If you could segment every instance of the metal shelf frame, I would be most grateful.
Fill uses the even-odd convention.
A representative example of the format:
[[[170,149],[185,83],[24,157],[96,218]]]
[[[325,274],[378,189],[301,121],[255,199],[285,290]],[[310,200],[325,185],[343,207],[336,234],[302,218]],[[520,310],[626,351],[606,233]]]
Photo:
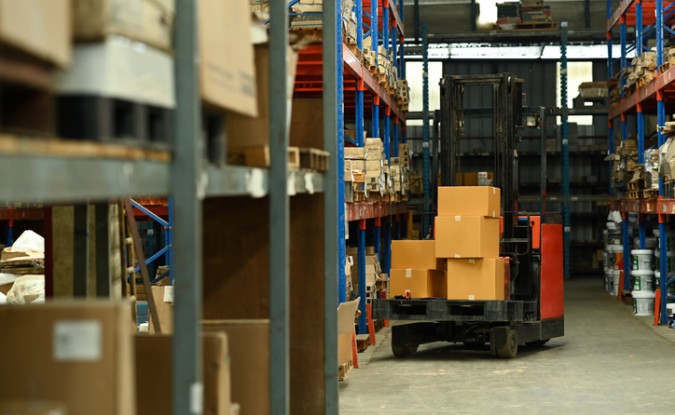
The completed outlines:
[[[661,68],[664,62],[664,37],[675,33],[670,29],[670,25],[675,19],[675,2],[660,0],[622,0],[614,10],[611,0],[607,2],[608,78],[612,78],[614,66],[612,54],[612,31],[618,26],[620,33],[620,63],[619,84],[621,88],[621,100],[619,104],[609,109],[608,136],[610,153],[615,153],[614,132],[618,118],[621,131],[621,141],[628,140],[628,115],[635,114],[638,158],[638,164],[644,164],[644,151],[645,135],[644,131],[645,113],[657,114],[657,127],[665,125],[666,100],[671,97],[675,97],[675,67],[666,70],[645,86],[639,88],[630,96],[625,95],[625,70],[628,66],[627,53],[634,50],[638,57],[642,55],[645,49],[644,42],[649,37],[656,37],[656,49],[657,67]],[[612,204],[624,213],[624,217],[628,212],[649,213],[655,208],[659,214],[659,230],[662,235],[666,234],[666,215],[659,213],[660,206],[667,207],[669,202],[633,201],[627,201]],[[660,324],[667,324],[667,286],[666,277],[660,280]],[[646,222],[642,214],[638,214],[638,223],[640,248],[644,250],[646,235]],[[624,239],[623,244],[624,258],[630,258],[631,245],[628,236],[628,221],[624,220],[623,225]],[[659,269],[663,275],[667,275],[667,244],[661,244]],[[624,291],[632,288],[630,261],[624,261]],[[635,27],[635,38],[630,42],[627,35],[629,26]],[[665,139],[658,128],[658,146],[663,145]],[[663,183],[659,179],[659,199],[663,194]],[[610,196],[614,192],[610,183]]]

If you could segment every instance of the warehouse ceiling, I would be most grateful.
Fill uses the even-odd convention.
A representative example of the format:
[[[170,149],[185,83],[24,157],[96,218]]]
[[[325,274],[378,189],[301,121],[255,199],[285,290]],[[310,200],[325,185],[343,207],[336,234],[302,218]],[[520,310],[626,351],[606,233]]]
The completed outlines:
[[[483,41],[490,41],[491,37],[497,42],[503,42],[503,33],[494,34],[490,35],[491,27],[481,27],[472,21],[472,0],[419,0],[420,9],[419,14],[420,23],[427,25],[430,42],[443,41],[447,42],[460,41],[470,41],[469,37],[473,36]],[[575,32],[575,36],[603,39],[605,30],[606,14],[606,0],[544,0],[544,4],[551,7],[554,22],[568,21],[570,31]],[[414,6],[415,0],[404,0],[404,16],[406,24],[406,38],[414,38],[416,34],[416,28],[414,22]],[[485,15],[494,9],[495,0],[476,0],[476,15],[480,16],[481,7]],[[541,37],[539,32],[529,34],[530,40],[536,41]],[[523,43],[527,41],[510,39],[506,41]],[[588,6],[588,20],[585,14]]]

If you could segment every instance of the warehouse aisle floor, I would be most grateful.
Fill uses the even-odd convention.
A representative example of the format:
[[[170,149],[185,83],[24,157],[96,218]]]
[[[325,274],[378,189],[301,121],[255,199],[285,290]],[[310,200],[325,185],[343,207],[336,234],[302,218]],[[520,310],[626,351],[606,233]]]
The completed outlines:
[[[551,341],[540,350],[521,349],[517,358],[510,360],[493,359],[487,351],[465,351],[447,343],[435,343],[423,346],[412,358],[397,359],[391,354],[389,330],[383,331],[378,346],[360,354],[361,369],[352,370],[348,379],[340,384],[340,414],[540,414],[671,414],[675,405],[675,332],[665,327],[653,328],[643,319],[632,317],[631,309],[604,293],[600,278],[573,280],[566,285],[566,336]]]

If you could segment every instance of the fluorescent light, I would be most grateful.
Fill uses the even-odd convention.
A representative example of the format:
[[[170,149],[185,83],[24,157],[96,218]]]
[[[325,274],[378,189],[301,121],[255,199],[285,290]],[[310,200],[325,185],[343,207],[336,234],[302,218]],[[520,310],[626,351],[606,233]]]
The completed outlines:
[[[600,45],[571,45],[567,47],[567,58],[573,60],[608,59],[608,50],[607,45],[598,44]],[[548,45],[544,47],[541,57],[541,59],[545,59],[560,60],[560,46],[554,45]],[[621,49],[619,45],[613,45],[612,50],[612,58],[618,58],[621,56]],[[636,55],[634,51],[627,54],[627,58],[632,58]]]

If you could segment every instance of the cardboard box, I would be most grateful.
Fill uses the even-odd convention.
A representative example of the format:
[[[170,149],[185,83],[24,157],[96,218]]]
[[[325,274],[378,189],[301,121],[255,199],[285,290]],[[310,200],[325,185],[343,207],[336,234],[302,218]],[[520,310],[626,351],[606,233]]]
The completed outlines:
[[[472,172],[470,173],[462,173],[463,180],[462,181],[462,185],[467,186],[493,186],[493,172]]]
[[[453,300],[504,300],[509,298],[505,296],[506,291],[505,284],[505,264],[503,260],[499,258],[486,258],[482,259],[448,259],[446,263],[446,276],[447,280],[446,291],[446,298]]]
[[[269,390],[269,381],[270,377],[269,370],[270,359],[269,320],[249,320],[203,320],[203,328],[205,332],[225,332],[228,337],[230,356],[232,387],[232,401],[238,403],[241,407],[240,415],[262,415],[270,413]]]
[[[0,366],[5,374],[0,381],[0,401],[11,400],[42,400],[62,403],[67,409],[69,415],[135,415],[135,385],[133,367],[134,357],[133,338],[136,328],[132,321],[130,308],[128,302],[90,301],[68,301],[34,305],[0,306],[0,332],[12,334],[3,336],[0,348]]]
[[[501,192],[499,188],[484,186],[440,186],[438,189],[438,216],[483,216],[495,218],[500,218],[500,212]]]
[[[500,240],[499,233],[499,219],[476,216],[439,216],[435,218],[436,237],[435,252],[437,258],[489,258],[498,257]]]
[[[366,286],[373,286],[379,278],[381,273],[381,266],[377,256],[374,253],[366,255],[366,264],[365,268],[366,274]],[[353,256],[353,263],[351,273],[352,277],[352,281],[354,289],[358,289],[358,255]]]
[[[352,301],[339,304],[337,311],[338,315],[338,367],[343,364],[352,361],[352,346],[353,336],[355,328],[354,323],[359,302],[359,298]]]
[[[158,314],[162,334],[169,334],[173,333],[173,286],[152,286],[151,288],[156,307]],[[153,321],[150,315],[148,315],[149,327],[149,333],[155,333]]]
[[[0,44],[8,45],[40,59],[60,67],[67,67],[71,61],[71,13],[69,0],[0,0]]]
[[[73,33],[75,40],[89,41],[98,40],[112,34],[120,35],[149,45],[165,51],[171,51],[171,46],[175,9],[173,1],[139,0],[71,0],[72,4]]]
[[[407,298],[420,298],[439,297],[444,298],[445,294],[445,280],[443,271],[423,269],[390,269],[389,294],[392,299],[397,296],[401,296]]]
[[[323,148],[324,137],[323,136],[323,99],[319,98],[297,98],[292,101],[291,123],[290,130],[289,142],[291,146],[318,148]],[[295,86],[293,82],[289,86],[289,92],[292,96]],[[295,74],[296,61],[293,61],[293,74]],[[295,56],[295,52],[289,51],[291,53]]]
[[[136,385],[136,409],[138,414],[172,415],[173,406],[170,392],[172,388],[172,335],[140,335],[135,337],[136,359],[135,367]],[[231,402],[230,369],[230,359],[228,351],[228,340],[225,333],[206,333],[202,338],[202,353],[204,397],[204,415],[229,415]]]
[[[251,18],[248,0],[200,0],[198,4],[199,78],[202,100],[209,105],[253,117],[257,116],[258,109],[256,89],[256,77],[253,47],[251,39]]]
[[[431,269],[444,270],[445,264],[442,259],[437,259],[435,253],[435,240],[393,240],[391,246],[391,269]]]
[[[269,127],[270,123],[269,102],[270,78],[269,65],[270,65],[269,44],[255,45],[256,82],[257,102],[257,117],[252,117],[236,114],[229,115],[226,124],[228,134],[227,139],[228,148],[235,148],[269,146],[270,131]],[[292,107],[295,103],[292,98],[297,60],[297,54],[289,48],[288,71],[288,104]],[[319,104],[319,109],[323,108]]]
[[[361,147],[347,147],[345,148],[344,149],[344,158],[347,159],[360,159],[365,160],[366,156],[365,148]]]

